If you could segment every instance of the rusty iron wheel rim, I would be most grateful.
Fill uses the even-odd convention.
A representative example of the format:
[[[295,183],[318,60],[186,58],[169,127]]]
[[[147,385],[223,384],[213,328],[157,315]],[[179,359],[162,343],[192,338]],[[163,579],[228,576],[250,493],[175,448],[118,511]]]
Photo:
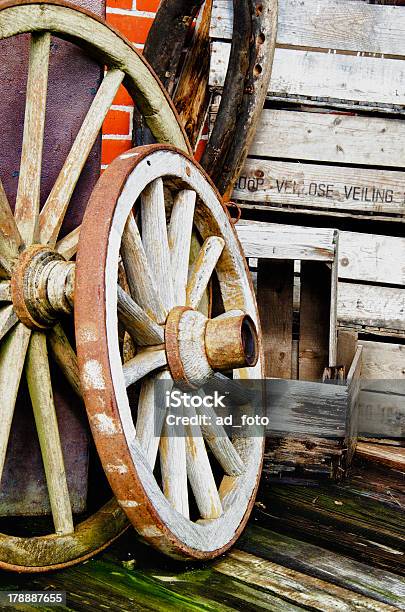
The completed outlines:
[[[50,34],[68,40],[85,49],[88,55],[117,74],[121,71],[123,82],[132,97],[140,96],[153,133],[158,141],[169,142],[189,151],[188,142],[173,105],[153,71],[132,44],[104,21],[90,12],[62,1],[24,0],[6,1],[0,5],[0,40],[6,39],[21,34],[36,34],[36,40],[43,40]],[[0,568],[21,572],[40,572],[69,566],[88,558],[104,548],[127,528],[128,520],[115,500],[112,499],[90,517],[74,524],[74,531],[31,537],[19,537],[7,534],[0,534]],[[48,249],[49,260],[64,262],[75,256],[80,228],[75,230],[69,240],[63,244],[63,240],[56,244],[58,229],[43,236],[38,210],[35,214],[37,228],[29,238],[17,243],[17,253],[7,263],[6,275],[1,278],[9,287],[5,301],[10,302],[17,314],[10,323],[10,329],[0,329],[0,341],[6,343],[16,328],[23,330],[21,334],[38,334],[52,333],[54,324],[59,322],[42,311],[43,318],[34,316],[22,289],[23,279],[26,273],[24,255],[33,243],[39,243],[38,251]],[[10,239],[6,215],[6,227],[0,229],[0,244]],[[6,196],[0,191],[0,206],[8,208],[7,215],[11,214]],[[3,356],[0,345],[0,370]]]
[[[246,522],[253,504],[259,480],[263,454],[264,436],[250,437],[245,458],[247,467],[242,476],[225,476],[222,485],[234,501],[219,519],[196,524],[174,510],[163,494],[155,480],[136,437],[120,361],[117,330],[117,318],[116,275],[122,234],[126,220],[138,195],[154,178],[170,175],[170,181],[177,177],[183,184],[196,191],[198,196],[209,198],[209,203],[199,200],[199,211],[193,219],[203,240],[212,234],[205,224],[203,210],[215,227],[215,232],[226,240],[222,268],[218,263],[216,270],[221,282],[226,268],[231,280],[237,307],[247,313],[259,328],[257,308],[246,264],[235,232],[223,208],[219,194],[202,169],[190,157],[172,147],[156,145],[135,148],[116,159],[103,174],[91,197],[82,226],[82,239],[79,246],[77,262],[75,314],[76,341],[85,402],[96,446],[111,486],[119,503],[141,536],[155,547],[174,558],[183,559],[209,559],[221,554],[237,539]],[[259,346],[260,358],[255,368],[245,368],[244,377],[262,378],[262,354]],[[170,168],[161,165],[158,157],[163,154],[170,157]],[[236,306],[227,293],[225,310]],[[91,220],[95,215],[104,221],[95,228]],[[96,263],[91,256],[95,251],[101,255]],[[97,376],[89,376],[89,364]]]

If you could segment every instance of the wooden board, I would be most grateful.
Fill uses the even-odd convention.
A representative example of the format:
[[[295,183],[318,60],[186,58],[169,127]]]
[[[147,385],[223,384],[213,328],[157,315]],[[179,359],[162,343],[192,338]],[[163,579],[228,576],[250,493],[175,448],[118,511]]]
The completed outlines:
[[[300,209],[311,208],[322,210],[329,209],[334,212],[339,211],[371,213],[378,215],[405,215],[405,174],[400,172],[362,168],[332,166],[248,158],[233,193],[235,199],[251,203],[294,206]]]
[[[303,112],[272,109],[263,109],[256,133],[249,152],[249,156],[256,156],[297,160],[309,160],[313,162],[321,162],[400,167],[405,166],[405,123],[399,119],[386,119],[371,117],[346,115],[342,113],[320,112]]]
[[[369,5],[364,2],[354,2],[346,0],[322,0],[321,4],[316,0],[280,0],[277,39],[277,44],[371,53],[399,56],[405,56],[405,44],[403,34],[405,30],[405,15],[401,7]],[[233,6],[231,0],[214,0],[210,33],[211,38],[231,39],[232,33]]]
[[[405,332],[405,289],[400,288],[382,287],[374,285],[364,285],[352,283],[340,282],[338,288],[338,320],[341,325],[347,327],[359,327],[392,329],[402,333]]]
[[[405,238],[355,232],[339,231],[339,239],[338,274],[340,279],[345,279],[397,285],[405,285]],[[333,230],[324,228],[314,228],[240,219],[236,226],[238,236],[242,244],[246,257],[281,258],[322,260],[327,261],[333,259],[335,247],[333,243]]]
[[[323,262],[302,261],[301,269],[300,325],[298,379],[303,380],[321,380],[324,369],[330,364],[329,341],[331,305],[331,271]]]
[[[366,102],[378,105],[391,105],[400,106],[405,104],[405,68],[404,63],[395,59],[387,59],[281,48],[277,48],[275,52],[273,68],[268,94],[270,98],[303,96],[307,97],[350,102]],[[219,89],[223,88],[230,52],[230,43],[214,41],[212,47],[211,66],[209,84],[212,88]]]
[[[263,335],[263,346],[265,358],[265,377],[292,378],[292,340],[293,306],[294,262],[286,260],[268,260],[262,259],[258,261],[257,284],[258,289],[257,296],[259,313]]]

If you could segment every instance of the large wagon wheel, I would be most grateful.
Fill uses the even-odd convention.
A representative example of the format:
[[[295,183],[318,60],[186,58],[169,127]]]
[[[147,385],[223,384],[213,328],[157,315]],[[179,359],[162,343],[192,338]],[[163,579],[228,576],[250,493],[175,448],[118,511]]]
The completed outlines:
[[[118,535],[126,525],[126,518],[114,500],[85,521],[75,525],[72,516],[53,396],[49,359],[54,360],[63,371],[73,390],[80,394],[76,356],[60,323],[60,315],[72,311],[73,286],[70,281],[74,263],[66,263],[76,252],[79,228],[57,243],[58,235],[76,183],[120,84],[125,85],[158,140],[174,144],[186,150],[188,146],[172,105],[150,68],[129,42],[94,15],[64,3],[22,0],[15,2],[2,2],[0,6],[0,37],[4,39],[25,33],[31,33],[23,142],[17,195],[14,216],[0,181],[0,302],[0,387],[1,409],[0,446],[0,477],[3,470],[15,404],[24,368],[30,393],[41,449],[55,530],[54,534],[29,538],[0,534],[0,566],[21,571],[36,571],[68,565],[90,556]],[[51,34],[75,43],[107,70],[60,173],[40,213],[39,209],[42,150]]]
[[[75,322],[79,365],[85,402],[98,452],[115,495],[138,532],[155,547],[176,558],[208,559],[225,551],[237,537],[247,520],[257,487],[263,452],[263,435],[244,432],[230,440],[213,418],[202,429],[203,438],[196,429],[186,429],[186,437],[171,436],[169,424],[164,419],[164,407],[153,405],[157,381],[168,380],[187,388],[209,384],[213,377],[223,384],[223,375],[214,373],[236,368],[234,376],[244,378],[261,378],[260,347],[255,326],[258,322],[255,298],[239,243],[216,190],[201,168],[188,156],[173,148],[152,145],[134,149],[116,159],[102,176],[91,196],[82,226],[76,269]],[[225,313],[209,320],[197,308],[214,271],[218,280]],[[136,356],[122,366],[120,353],[117,306],[138,348]],[[193,228],[203,241],[200,252],[189,270],[190,244]],[[204,437],[222,471],[222,480],[217,488],[205,445]],[[117,288],[118,272],[123,263],[131,296]],[[136,407],[128,389],[142,381]],[[196,503],[198,511],[193,518],[189,513],[189,505]],[[140,222],[132,215],[140,199]],[[189,504],[188,483],[193,494]],[[163,427],[163,436],[153,426]],[[94,218],[101,220],[95,229]],[[95,262],[93,252],[101,256]],[[155,420],[155,411],[163,413]]]

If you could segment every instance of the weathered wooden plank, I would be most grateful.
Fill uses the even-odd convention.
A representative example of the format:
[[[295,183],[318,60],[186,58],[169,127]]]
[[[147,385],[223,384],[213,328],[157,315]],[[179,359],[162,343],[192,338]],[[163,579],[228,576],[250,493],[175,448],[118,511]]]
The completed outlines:
[[[246,220],[241,219],[235,226],[246,257],[269,259],[310,260],[332,262],[335,255],[334,229],[314,228],[302,228],[298,226],[286,225]]]
[[[248,158],[240,177],[236,183],[233,195],[234,199],[255,203],[286,205],[307,208],[330,209],[334,211],[363,212],[371,212],[375,214],[398,214],[405,215],[405,174],[401,172],[321,165],[286,162]]]
[[[330,322],[331,300],[331,270],[322,262],[302,261],[301,266],[300,330],[299,345],[299,355],[298,376],[300,380],[321,380],[324,369],[330,364]]]
[[[246,220],[241,219],[236,226],[237,233],[243,247],[246,257],[265,258],[327,260],[333,260],[335,249],[333,242],[333,229],[314,228]],[[338,275],[340,279],[358,280],[386,284],[405,285],[405,238],[364,233],[339,231],[339,262]]]
[[[405,28],[405,16],[400,7],[370,5],[363,2],[355,2],[344,0],[323,0],[321,5],[317,0],[280,0],[277,39],[277,44],[372,53],[405,56],[405,47],[403,35]],[[231,0],[214,0],[210,32],[211,38],[231,39],[232,33],[233,6]]]
[[[405,571],[405,559],[403,544],[405,533],[403,511],[403,486],[397,475],[386,467],[382,470],[377,467],[371,471],[370,464],[367,470],[353,470],[353,475],[342,484],[336,485],[318,483],[314,486],[280,485],[262,486],[258,496],[259,509],[257,517],[263,525],[275,530],[285,532],[294,537],[298,536],[319,546],[341,552],[366,563],[401,574]]]
[[[263,335],[263,347],[265,359],[265,374],[268,377],[292,379],[292,339],[293,303],[294,264],[292,260],[278,260],[259,259],[258,264],[257,300]]]
[[[255,585],[267,590],[291,603],[297,603],[309,609],[322,611],[336,609],[347,611],[354,610],[371,610],[377,612],[394,611],[395,607],[383,604],[364,596],[301,573],[241,551],[234,550],[229,553],[225,559],[221,560],[214,565],[215,571],[234,577],[240,581]]]
[[[264,528],[250,524],[238,542],[238,548],[284,566],[327,581],[384,603],[398,606],[404,602],[405,592],[404,580],[392,573],[384,571],[351,559],[345,556]]]
[[[385,465],[395,469],[401,470],[405,470],[405,448],[401,448],[396,446],[391,446],[379,444],[374,444],[359,442],[356,449],[356,452],[359,457]]]
[[[249,156],[268,156],[274,158],[298,160],[310,160],[314,162],[322,162],[401,167],[405,166],[405,123],[398,119],[386,119],[339,114],[327,112],[305,112],[265,109],[261,115],[253,141],[249,151]]]
[[[364,379],[377,380],[391,379],[400,380],[405,380],[405,345],[380,342],[375,342],[360,340],[359,343],[363,348],[363,358],[362,375]]]
[[[405,332],[405,289],[398,288],[382,287],[374,285],[363,285],[351,283],[341,282],[338,287],[338,322],[344,326],[362,326],[391,329]]]
[[[380,104],[401,105],[405,104],[405,88],[404,84],[405,70],[403,63],[394,59],[387,59],[279,48],[275,52],[273,70],[267,97],[292,96],[303,96],[338,100],[376,103]],[[230,43],[214,41],[212,45],[211,67],[209,85],[216,89],[223,88],[230,49]]]

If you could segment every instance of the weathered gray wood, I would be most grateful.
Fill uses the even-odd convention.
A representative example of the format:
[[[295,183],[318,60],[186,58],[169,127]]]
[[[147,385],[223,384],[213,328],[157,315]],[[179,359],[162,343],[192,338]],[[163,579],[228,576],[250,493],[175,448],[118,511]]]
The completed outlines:
[[[405,183],[404,173],[381,170],[372,170],[361,168],[325,166],[268,160],[259,160],[248,158],[240,177],[235,186],[233,197],[238,200],[260,204],[280,204],[294,206],[301,209],[310,208],[330,209],[335,213],[342,210],[351,213],[366,211],[373,212],[378,216],[386,214],[405,214],[405,205],[404,201]]]
[[[1,238],[0,243],[0,266],[10,275],[11,275],[13,267],[18,257],[18,249],[22,240],[20,235],[2,183],[0,179],[0,234]]]
[[[187,483],[186,450],[186,440],[184,434],[180,430],[182,426],[175,426],[169,425],[166,420],[163,427],[163,430],[159,448],[160,456],[160,465],[162,476],[162,487],[165,496],[176,510],[186,517],[189,518],[189,505]]]
[[[8,281],[0,281],[0,302],[7,302],[11,301],[11,293],[10,282]]]
[[[200,250],[189,271],[186,293],[187,297],[186,304],[197,309],[201,301],[206,290],[216,265],[221,255],[225,245],[224,241],[221,237],[211,236],[204,241]]]
[[[107,72],[78,133],[62,169],[40,214],[40,239],[43,244],[49,243],[55,245],[68,206],[75,187],[88,156],[101,128],[104,119],[111,105],[117,91],[124,77],[124,73],[118,69],[112,69]]]
[[[175,304],[173,288],[172,273],[166,223],[165,203],[163,185],[163,180],[158,178],[147,186],[141,195],[142,240],[149,266],[154,277],[160,298],[168,313]]]
[[[184,305],[186,301],[186,290],[189,266],[190,250],[196,194],[193,190],[182,190],[176,195],[171,215],[170,224],[168,230],[168,241],[170,250],[171,268],[173,284],[174,298],[176,305]]]
[[[167,314],[159,295],[156,285],[156,279],[153,277],[136,222],[131,211],[123,233],[121,245],[121,251],[128,283],[131,291],[131,295],[135,301],[146,313],[149,316],[159,323],[164,322]]]
[[[352,610],[371,610],[377,612],[390,611],[394,612],[395,608],[378,602],[372,599],[326,582],[287,568],[238,550],[234,550],[228,554],[227,558],[215,563],[214,570],[236,578],[240,581],[256,585],[275,594],[292,603],[297,603],[311,610],[326,611],[338,608],[348,612]]]
[[[405,470],[405,448],[401,448],[396,446],[390,446],[388,445],[359,442],[356,449],[356,454],[360,457],[367,460],[379,463],[398,470]]]
[[[386,119],[346,115],[327,112],[302,112],[266,109],[262,113],[248,155],[296,160],[308,160],[314,162],[322,162],[401,167],[405,166],[405,129],[404,122],[398,119]]]
[[[364,285],[341,282],[338,288],[338,319],[339,323],[345,326],[366,326],[372,328],[381,328],[397,330],[401,332],[405,332],[405,289],[399,288],[381,287],[373,285]]]
[[[294,262],[290,260],[279,260],[259,259],[257,277],[257,297],[263,337],[263,347],[265,358],[265,375],[269,377],[286,378],[292,378],[292,340],[293,306]]]
[[[31,331],[20,322],[3,342],[0,349],[0,391],[2,399],[2,423],[0,439],[0,479],[3,472],[14,409],[30,337]]]
[[[57,323],[50,331],[47,337],[50,350],[55,361],[57,363],[71,387],[77,396],[81,397],[80,380],[76,354],[73,349],[60,323]]]
[[[26,245],[30,245],[36,239],[40,202],[40,191],[43,143],[48,79],[48,71],[51,36],[49,32],[31,35],[30,53],[28,73],[23,140],[18,187],[16,200],[15,217],[21,236]]]
[[[151,372],[166,365],[167,361],[166,355],[164,349],[154,350],[147,350],[140,352],[127,362],[123,364],[123,369],[125,381],[127,387],[133,384]]]
[[[369,102],[382,104],[401,105],[405,104],[405,90],[403,85],[405,69],[396,59],[386,59],[298,50],[292,49],[277,48],[275,52],[273,70],[267,97],[282,96],[301,96],[342,100],[349,102]],[[210,86],[219,90],[223,86],[230,48],[229,43],[214,41],[212,47],[212,57],[210,79]],[[387,85],[381,88],[382,83]]]
[[[163,331],[156,322],[151,319],[118,284],[117,288],[118,292],[118,313],[121,321],[132,336],[137,345],[153,345],[163,343],[164,337]]]
[[[327,49],[345,50],[353,53],[364,52],[374,54],[405,56],[403,33],[405,29],[405,18],[401,7],[370,5],[365,2],[354,2],[346,0],[323,0],[321,7],[317,0],[280,0],[277,39],[278,45],[291,45],[299,47],[311,47]],[[211,38],[228,39],[232,38],[232,17],[233,9],[231,0],[214,0],[210,32]]]
[[[319,578],[389,605],[398,606],[405,603],[405,585],[403,579],[392,573],[384,571],[354,560],[348,557],[297,539],[254,525],[249,525],[238,544],[238,548],[290,568]]]
[[[11,304],[0,308],[0,339],[16,324],[18,320],[17,316],[14,311],[13,305]]]
[[[403,264],[405,257],[405,238],[367,233],[340,231],[339,236],[338,274],[340,279],[360,280],[375,283],[405,285],[405,270]],[[332,261],[335,253],[335,246],[333,242],[333,230],[321,228],[314,228],[246,220],[241,219],[236,226],[238,236],[241,241],[246,257],[308,259]]]
[[[330,366],[330,323],[331,301],[331,271],[323,262],[302,261],[301,267],[300,328],[299,347],[298,376],[300,380],[320,380],[325,367]]]
[[[49,496],[56,533],[63,534],[72,533],[74,530],[71,506],[70,502],[58,425],[53,396],[46,344],[46,335],[36,332],[32,333],[27,355],[26,370],[27,379],[45,471]]]

